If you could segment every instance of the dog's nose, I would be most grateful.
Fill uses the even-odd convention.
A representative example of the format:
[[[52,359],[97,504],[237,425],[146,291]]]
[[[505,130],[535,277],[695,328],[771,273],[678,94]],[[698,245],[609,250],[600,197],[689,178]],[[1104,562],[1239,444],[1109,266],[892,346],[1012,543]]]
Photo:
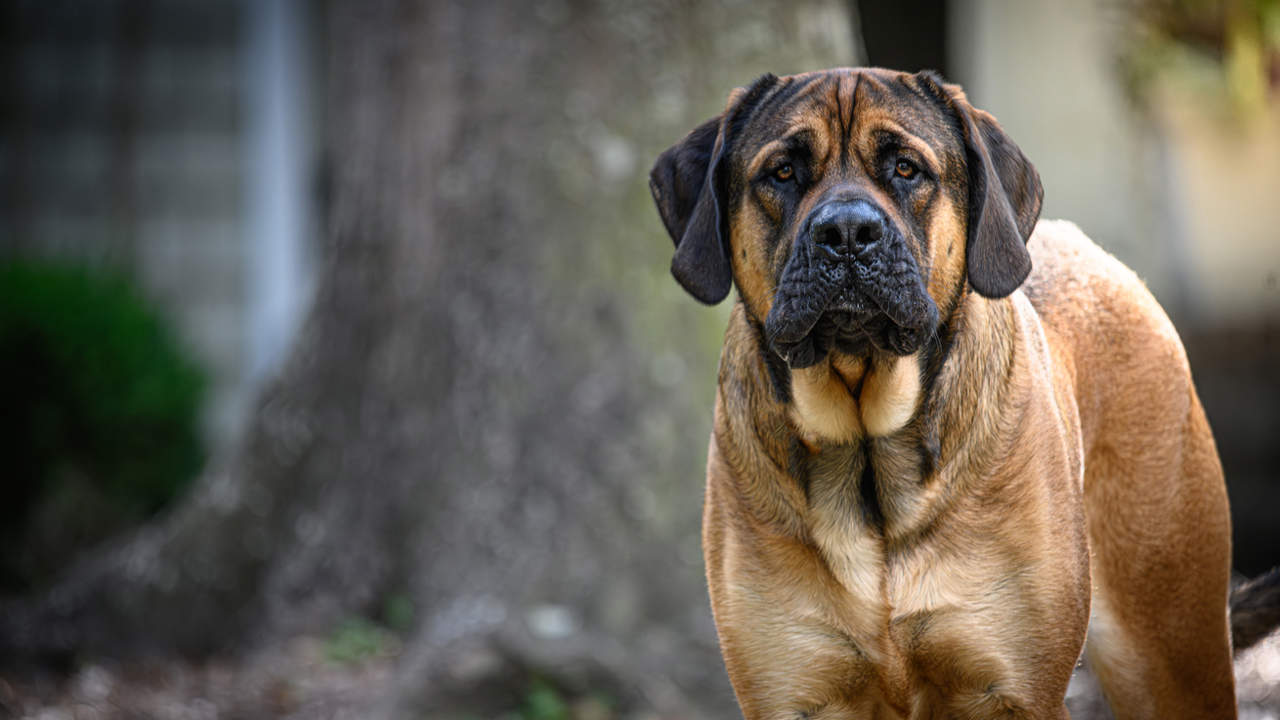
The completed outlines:
[[[882,211],[867,200],[859,199],[850,201],[835,201],[826,203],[816,210],[810,221],[810,239],[817,249],[834,256],[845,257],[852,255],[855,251],[878,242],[884,234],[887,219]]]

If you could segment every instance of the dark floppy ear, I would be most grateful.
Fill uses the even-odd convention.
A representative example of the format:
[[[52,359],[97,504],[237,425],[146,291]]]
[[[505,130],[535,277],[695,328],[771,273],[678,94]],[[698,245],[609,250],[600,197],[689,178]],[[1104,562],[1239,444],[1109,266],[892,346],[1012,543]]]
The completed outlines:
[[[734,92],[724,113],[701,124],[681,141],[661,154],[650,173],[650,188],[662,220],[676,247],[670,270],[682,287],[698,300],[709,305],[717,304],[727,296],[732,284],[727,221],[727,199],[723,178],[723,161],[731,134],[743,112],[757,101],[778,80],[772,75],[764,75],[744,91],[740,89]]]
[[[973,107],[958,86],[945,85],[945,92],[964,132],[969,180],[969,208],[966,262],[969,281],[976,292],[987,298],[1004,298],[1018,288],[1030,272],[1032,264],[1026,245],[1040,213],[1044,190],[1035,168],[989,113]],[[937,88],[940,84],[936,75],[922,74],[924,80]]]
[[[691,295],[706,304],[716,304],[726,296],[731,285],[731,275],[725,238],[720,234],[720,202],[712,169],[719,161],[722,150],[721,131],[722,115],[701,124],[681,141],[660,155],[650,174],[650,188],[661,218],[676,247],[670,270],[676,279]]]

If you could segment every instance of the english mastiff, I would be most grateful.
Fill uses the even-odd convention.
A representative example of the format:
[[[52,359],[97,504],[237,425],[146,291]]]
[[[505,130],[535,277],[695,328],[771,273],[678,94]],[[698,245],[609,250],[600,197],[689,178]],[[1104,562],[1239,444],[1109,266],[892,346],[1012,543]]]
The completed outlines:
[[[1175,329],[1139,278],[1068,222],[1038,221],[1043,187],[1033,166],[990,114],[971,106],[962,90],[931,73],[908,74],[878,69],[838,69],[780,78],[768,74],[731,94],[725,110],[659,156],[650,183],[663,222],[676,244],[671,272],[689,294],[712,305],[738,287],[723,345],[708,462],[703,537],[709,591],[725,664],[744,715],[756,719],[1067,717],[1064,694],[1083,648],[1117,718],[1222,718],[1235,716],[1228,595],[1231,554],[1228,503],[1214,442]]]

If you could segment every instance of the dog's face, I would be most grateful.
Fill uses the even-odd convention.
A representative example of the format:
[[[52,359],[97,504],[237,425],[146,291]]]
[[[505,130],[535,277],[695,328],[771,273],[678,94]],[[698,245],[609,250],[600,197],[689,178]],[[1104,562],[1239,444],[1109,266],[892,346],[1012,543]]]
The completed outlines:
[[[663,221],[676,244],[672,273],[690,293],[705,303],[718,303],[735,282],[751,316],[762,326],[767,344],[793,368],[811,367],[833,351],[866,357],[875,352],[908,355],[917,352],[958,304],[967,282],[981,295],[1000,298],[1014,291],[1031,269],[1025,242],[1038,216],[1042,191],[1034,168],[988,114],[971,107],[960,90],[927,73],[913,75],[877,69],[838,69],[783,78],[767,75],[733,94],[723,114],[701,125],[660,157],[651,174],[651,187]]]

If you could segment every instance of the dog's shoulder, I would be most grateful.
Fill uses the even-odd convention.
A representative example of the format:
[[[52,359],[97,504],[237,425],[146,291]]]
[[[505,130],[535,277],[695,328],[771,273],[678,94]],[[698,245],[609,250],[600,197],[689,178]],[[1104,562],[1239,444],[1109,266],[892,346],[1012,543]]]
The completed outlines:
[[[1047,329],[1077,344],[1109,343],[1126,339],[1182,349],[1171,322],[1143,281],[1129,268],[1086,236],[1073,222],[1060,220],[1041,220],[1027,243],[1033,262],[1033,270],[1022,288],[1039,314]]]
[[[1110,427],[1110,437],[1134,437],[1142,434],[1132,430],[1118,432],[1115,427],[1144,421],[1132,412],[1137,407],[1151,417],[1186,418],[1194,399],[1189,366],[1184,349],[1172,323],[1139,276],[1091,240],[1073,223],[1062,221],[1040,221],[1029,242],[1034,269],[1022,289],[1036,311],[1059,369],[1058,378],[1071,384],[1077,405],[1089,420],[1083,423],[1086,450]]]
[[[1094,242],[1073,222],[1062,220],[1040,220],[1027,243],[1032,257],[1033,269],[1022,289],[1042,314],[1052,314],[1067,311],[1074,307],[1084,310],[1108,308],[1119,309],[1127,305],[1143,305],[1154,300],[1139,277],[1121,262]]]

